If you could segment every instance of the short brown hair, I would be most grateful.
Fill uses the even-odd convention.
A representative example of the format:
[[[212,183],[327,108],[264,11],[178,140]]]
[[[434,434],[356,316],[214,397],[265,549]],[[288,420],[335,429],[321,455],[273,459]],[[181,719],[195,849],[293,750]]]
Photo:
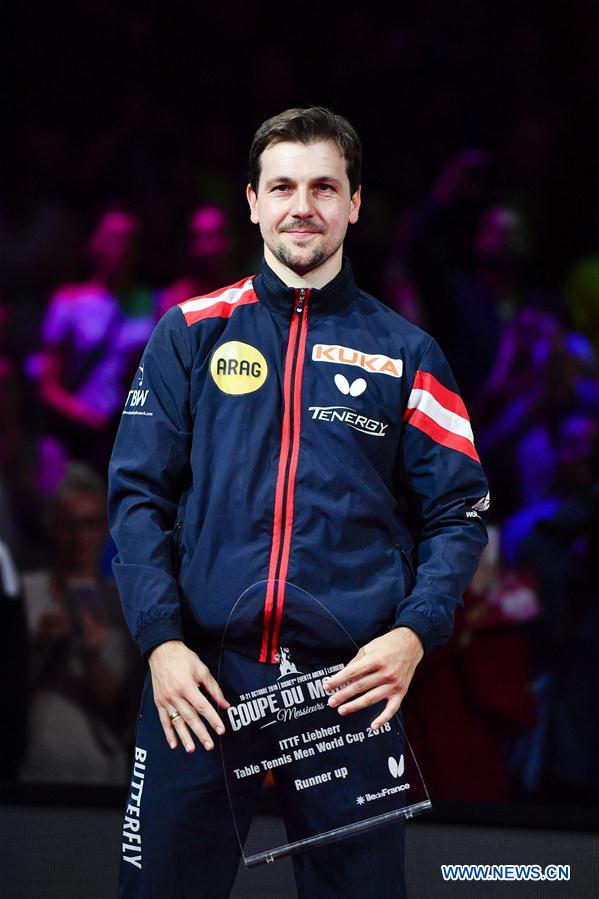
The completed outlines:
[[[346,161],[346,170],[350,184],[350,190],[352,195],[361,183],[362,146],[357,133],[348,120],[323,106],[313,106],[303,108],[297,107],[288,109],[281,113],[266,120],[258,129],[254,136],[250,150],[248,180],[257,195],[261,169],[261,154],[271,144],[285,141],[308,144],[323,140],[334,140]]]

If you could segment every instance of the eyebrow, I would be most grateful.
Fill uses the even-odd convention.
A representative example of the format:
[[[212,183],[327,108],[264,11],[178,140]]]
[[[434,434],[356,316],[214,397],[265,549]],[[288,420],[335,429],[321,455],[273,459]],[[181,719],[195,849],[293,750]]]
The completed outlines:
[[[328,175],[324,175],[311,179],[312,183],[329,182],[341,187],[341,182],[335,177]],[[269,179],[265,185],[266,189],[274,184],[283,182],[288,183],[294,183],[294,179],[287,176],[280,176]]]

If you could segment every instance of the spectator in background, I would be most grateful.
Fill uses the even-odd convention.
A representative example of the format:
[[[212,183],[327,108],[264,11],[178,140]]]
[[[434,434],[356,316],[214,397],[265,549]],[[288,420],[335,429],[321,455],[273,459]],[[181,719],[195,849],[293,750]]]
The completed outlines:
[[[597,801],[599,797],[599,771],[596,764],[599,751],[599,719],[594,711],[599,690],[599,603],[596,596],[599,577],[599,422],[596,415],[575,413],[564,420],[561,430],[558,459],[559,464],[553,503],[538,511],[535,521],[528,520],[528,535],[520,533],[516,557],[535,571],[542,607],[542,616],[537,624],[536,663],[538,675],[545,683],[540,705],[545,727],[531,748],[543,758],[539,773],[539,786],[555,799],[570,801]]]
[[[555,306],[554,300],[530,289],[531,245],[528,225],[521,211],[509,205],[489,203],[489,160],[480,150],[463,150],[450,159],[433,186],[425,203],[414,218],[410,235],[406,239],[407,257],[428,310],[431,331],[447,348],[447,356],[466,401],[471,399],[492,368],[498,350],[503,324],[511,321],[519,307]],[[464,236],[473,217],[477,222],[467,250],[456,243],[455,234]]]
[[[504,801],[514,797],[514,787],[509,770],[510,748],[518,737],[533,726],[535,709],[531,692],[532,672],[529,626],[538,618],[540,608],[533,582],[526,573],[506,566],[500,558],[498,529],[489,527],[489,542],[482,555],[480,565],[464,598],[464,610],[457,610],[455,631],[451,640],[422,662],[403,705],[409,737],[428,789],[433,799],[484,801]]]
[[[584,350],[591,349],[567,333],[551,314],[539,310],[523,309],[503,328],[496,358],[489,376],[472,405],[478,422],[477,444],[490,473],[491,485],[498,487],[498,514],[503,517],[517,509],[533,506],[549,497],[556,477],[558,433],[564,419],[574,410],[590,408],[596,415],[599,411],[596,387],[597,373],[592,355]]]
[[[119,599],[114,583],[99,576],[101,560],[107,537],[104,483],[94,472],[79,464],[73,464],[52,500],[49,527],[54,540],[56,556],[52,570],[25,575],[24,580],[30,651],[30,708],[27,751],[21,775],[22,780],[125,784],[129,774],[129,754],[132,739],[130,698],[137,695],[142,680],[141,662],[124,623]]]
[[[552,520],[563,508],[577,507],[581,502],[583,511],[588,502],[593,502],[594,481],[597,476],[596,465],[596,456],[599,439],[599,417],[596,413],[575,411],[564,417],[559,425],[556,450],[556,466],[551,490],[543,499],[517,511],[504,523],[502,531],[502,551],[511,564],[519,564],[523,557],[523,545],[539,527],[543,531],[543,522]],[[559,587],[554,574],[549,577],[552,587],[565,596],[568,592],[567,583],[570,574],[562,554],[558,559],[549,560],[539,573],[541,587],[545,582],[543,572],[553,565],[557,565],[559,570]],[[549,617],[548,626],[556,622],[557,608]],[[561,623],[557,628],[558,634],[562,631]],[[588,516],[584,511],[582,519],[587,520]]]
[[[100,216],[87,248],[92,272],[87,281],[59,286],[51,300],[43,322],[39,393],[46,412],[46,434],[40,445],[41,490],[50,494],[62,476],[69,458],[84,460],[103,473],[106,468],[120,412],[141,351],[153,326],[153,297],[149,290],[136,284],[134,278],[136,245],[139,229],[137,218],[125,209],[113,208]]]
[[[184,275],[159,293],[157,304],[157,317],[160,318],[170,307],[191,297],[208,294],[216,289],[219,284],[228,283],[233,277],[229,264],[231,249],[230,227],[227,215],[221,207],[210,204],[199,206],[192,214],[189,222],[188,243]]]

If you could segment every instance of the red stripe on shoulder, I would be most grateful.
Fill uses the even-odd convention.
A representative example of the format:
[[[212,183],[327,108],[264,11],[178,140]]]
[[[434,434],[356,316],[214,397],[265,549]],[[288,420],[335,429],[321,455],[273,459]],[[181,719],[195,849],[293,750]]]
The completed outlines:
[[[247,291],[235,304],[222,301],[217,301],[212,305],[202,310],[188,312],[184,312],[185,319],[189,326],[203,319],[217,317],[228,318],[241,306],[253,303],[258,302],[258,296],[252,291]]]
[[[216,298],[228,291],[238,290],[251,281],[254,276],[246,276],[238,281],[219,288],[212,292],[191,297],[178,304],[180,306],[184,306],[186,303],[202,299]]]
[[[455,392],[450,390],[443,385],[431,374],[425,371],[417,370],[414,378],[413,389],[418,389],[425,390],[433,395],[434,398],[446,409],[459,415],[469,421],[469,416],[463,401],[459,395]]]
[[[254,303],[260,301],[252,286],[252,278],[248,277],[208,294],[192,298],[178,304],[182,311],[186,321],[189,326],[203,319],[216,317],[227,318],[231,316],[235,310],[241,306]]]
[[[480,463],[480,459],[473,444],[468,438],[455,434],[440,426],[427,415],[420,410],[414,409],[409,419],[409,424],[417,428],[426,434],[433,440],[438,443],[463,453],[475,461]]]

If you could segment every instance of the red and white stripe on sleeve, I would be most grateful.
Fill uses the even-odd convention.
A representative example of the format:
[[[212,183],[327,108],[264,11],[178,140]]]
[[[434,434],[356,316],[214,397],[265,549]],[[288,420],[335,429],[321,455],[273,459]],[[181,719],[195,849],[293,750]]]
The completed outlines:
[[[475,448],[473,435],[467,410],[459,394],[446,388],[430,373],[418,370],[415,376],[413,385],[403,417],[403,421],[422,431],[436,442],[465,454],[476,461],[480,460]]]
[[[258,302],[258,297],[253,289],[253,279],[250,277],[200,297],[195,297],[178,304],[182,310],[188,326],[190,326],[203,319],[216,317],[229,318],[240,306]]]

